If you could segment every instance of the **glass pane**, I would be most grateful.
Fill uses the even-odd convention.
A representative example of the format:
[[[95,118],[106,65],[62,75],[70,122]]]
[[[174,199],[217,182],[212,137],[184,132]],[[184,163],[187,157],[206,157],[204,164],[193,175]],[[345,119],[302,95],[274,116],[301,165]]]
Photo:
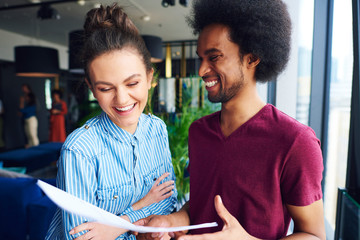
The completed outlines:
[[[330,89],[329,125],[328,128],[328,144],[325,180],[324,203],[325,218],[332,228],[335,229],[335,224],[337,197],[337,191],[338,187],[345,187],[348,146],[350,119],[351,92],[352,82],[353,63],[352,20],[352,0],[334,0],[334,6],[333,25],[332,48],[331,76]]]
[[[314,0],[300,0],[299,19],[299,27],[298,40],[299,44],[298,49],[298,81],[297,100],[296,115],[296,119],[302,123],[308,125],[309,115],[310,92],[311,86],[311,69],[313,41],[313,24],[314,18],[313,14],[308,14],[314,12]]]
[[[338,230],[339,238],[339,239],[346,240],[360,239],[360,230],[359,226],[360,220],[360,206],[348,193],[344,192],[343,191],[340,195],[342,200],[341,201],[341,206],[338,206],[341,208],[340,217],[339,215],[340,221],[340,225]]]

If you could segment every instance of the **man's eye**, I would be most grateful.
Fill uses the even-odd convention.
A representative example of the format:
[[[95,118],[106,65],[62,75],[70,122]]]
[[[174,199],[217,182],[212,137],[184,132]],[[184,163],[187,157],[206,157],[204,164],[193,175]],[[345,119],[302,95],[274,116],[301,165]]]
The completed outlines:
[[[219,55],[212,55],[214,56],[210,56],[209,59],[210,61],[214,61],[219,60],[217,59],[221,56]]]

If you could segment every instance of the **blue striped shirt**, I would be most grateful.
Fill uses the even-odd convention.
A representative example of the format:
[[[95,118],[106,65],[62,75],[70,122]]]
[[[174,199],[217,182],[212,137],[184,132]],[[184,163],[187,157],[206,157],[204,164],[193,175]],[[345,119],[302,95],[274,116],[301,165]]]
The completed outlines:
[[[167,131],[164,122],[155,116],[142,114],[139,119],[138,125],[134,134],[130,134],[113,123],[106,114],[102,114],[87,121],[84,126],[76,130],[68,136],[62,148],[58,164],[57,186],[67,192],[116,215],[127,215],[132,222],[153,214],[163,215],[171,213],[175,206],[177,193],[175,189],[173,196],[159,202],[135,211],[131,206],[145,196],[153,185],[155,180],[167,171],[171,174],[164,181],[175,180],[169,147]],[[77,216],[57,209],[48,231],[46,239],[73,239],[81,234],[70,235],[69,230],[87,221],[84,217]],[[133,235],[126,233],[116,239],[136,239]]]

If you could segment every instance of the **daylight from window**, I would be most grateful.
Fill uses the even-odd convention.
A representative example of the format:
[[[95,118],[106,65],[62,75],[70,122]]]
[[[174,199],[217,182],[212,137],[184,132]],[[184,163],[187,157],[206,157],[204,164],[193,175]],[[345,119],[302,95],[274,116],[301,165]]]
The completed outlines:
[[[347,161],[350,120],[351,93],[352,83],[353,64],[352,19],[352,0],[334,0],[334,6],[333,25],[332,48],[331,76],[330,91],[329,121],[328,128],[328,141],[327,160],[325,178],[324,205],[325,217],[333,229],[335,228],[337,193],[338,187],[344,188],[345,186]]]
[[[298,52],[298,83],[297,98],[296,119],[302,123],[308,125],[309,113],[310,96],[311,82],[311,69],[312,59],[313,37],[313,24],[314,18],[313,14],[308,14],[314,12],[314,0],[300,0],[299,7],[299,24],[298,45],[299,43]]]

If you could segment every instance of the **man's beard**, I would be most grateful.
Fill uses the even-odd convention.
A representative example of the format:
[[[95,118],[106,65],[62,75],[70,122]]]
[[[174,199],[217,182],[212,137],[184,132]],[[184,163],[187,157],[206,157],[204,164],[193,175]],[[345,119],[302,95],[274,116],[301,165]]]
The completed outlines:
[[[221,85],[218,94],[214,95],[215,96],[208,95],[208,98],[210,102],[215,103],[219,103],[217,102],[224,103],[225,103],[232,99],[239,91],[243,86],[244,84],[244,76],[242,71],[241,70],[239,80],[233,84],[230,88],[226,89],[224,89],[222,83]]]

